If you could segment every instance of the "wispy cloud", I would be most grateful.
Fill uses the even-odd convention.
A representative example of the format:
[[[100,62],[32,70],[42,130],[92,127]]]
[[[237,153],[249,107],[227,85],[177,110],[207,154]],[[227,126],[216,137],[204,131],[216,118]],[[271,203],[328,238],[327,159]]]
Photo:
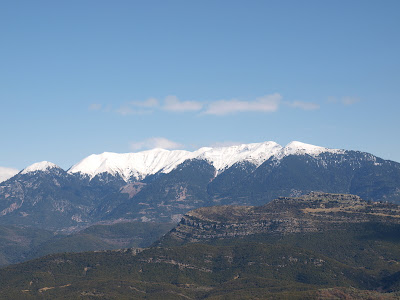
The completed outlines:
[[[320,109],[320,105],[312,102],[296,101],[291,102],[282,100],[282,96],[278,93],[274,93],[257,98],[253,100],[243,100],[235,99],[204,102],[192,100],[181,100],[176,96],[170,95],[161,100],[154,98],[150,98],[143,101],[135,101],[127,102],[112,111],[124,116],[138,114],[150,114],[156,111],[160,111],[178,113],[190,112],[205,115],[223,116],[228,115],[247,112],[270,113],[276,112],[279,108],[281,104],[294,108],[305,110],[316,110]],[[349,97],[343,97],[340,101],[344,104],[349,105],[358,101],[358,99]],[[93,104],[91,107],[92,110],[98,110],[102,109],[102,105]],[[335,99],[330,102],[340,100]]]
[[[103,106],[102,105],[102,104],[97,103],[93,103],[89,106],[89,110],[92,111],[97,111],[101,110]]]
[[[130,102],[131,105],[135,107],[150,108],[155,108],[159,107],[159,101],[155,98],[149,98],[149,99],[142,101],[134,101]]]
[[[287,102],[288,105],[294,108],[298,108],[304,110],[315,110],[320,109],[320,105],[316,103],[310,102],[296,101],[292,101],[294,102]]]
[[[244,143],[239,142],[229,141],[225,141],[221,142],[215,142],[208,146],[213,148],[226,147],[235,146],[243,144]]]
[[[282,97],[280,94],[276,93],[271,95],[267,95],[263,97],[256,98],[256,100],[252,101],[244,101],[235,99],[229,100],[221,100],[210,103],[207,107],[205,114],[218,115],[224,115],[236,113],[241,112],[274,112],[278,110]]]
[[[115,110],[115,112],[116,112],[121,115],[125,116],[128,115],[135,114],[136,111],[130,106],[128,105],[124,105]]]
[[[158,109],[160,105],[158,100],[154,98],[149,98],[149,99],[142,101],[131,101],[124,104],[115,110],[115,112],[119,114],[124,116],[128,115],[147,114],[151,113],[156,109]]]
[[[141,141],[135,142],[131,142],[130,147],[132,151],[144,150],[149,149],[159,148],[166,149],[178,149],[183,148],[183,145],[179,143],[173,141],[166,138],[160,137],[154,137]]]
[[[346,106],[349,106],[354,104],[361,101],[360,100],[358,97],[347,96],[345,96],[340,98],[332,97],[328,98],[328,102],[333,103],[338,103],[342,104]]]
[[[181,101],[175,96],[167,96],[164,101],[164,104],[163,109],[167,111],[178,112],[194,111],[198,111],[202,109],[203,105],[203,104],[197,101]]]
[[[139,115],[150,114],[154,111],[147,109],[140,108],[136,108],[126,105],[124,105],[114,111],[117,113],[124,116],[131,115]]]
[[[132,101],[124,104],[114,111],[119,114],[124,115],[141,114],[146,113],[151,113],[157,110],[162,110],[172,112],[184,112],[197,111],[202,110],[203,104],[197,101],[181,101],[175,96],[171,95],[166,97],[163,101],[159,101],[158,99],[154,98],[150,98],[146,100],[142,101]]]
[[[356,103],[360,101],[360,99],[355,97],[343,97],[341,100],[343,104],[348,106],[349,105],[355,104]]]

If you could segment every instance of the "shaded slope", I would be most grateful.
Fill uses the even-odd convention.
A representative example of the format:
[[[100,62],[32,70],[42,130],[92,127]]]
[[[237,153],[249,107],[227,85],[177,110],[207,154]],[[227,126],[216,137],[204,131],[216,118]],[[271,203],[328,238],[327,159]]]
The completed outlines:
[[[69,235],[60,234],[36,228],[28,228],[13,226],[0,226],[0,266],[21,262],[30,259],[53,253],[92,251],[107,250],[134,247],[148,247],[171,229],[175,224],[132,222],[127,223],[120,223],[108,225],[95,225]]]
[[[333,193],[349,193],[358,195],[367,200],[382,201],[386,200],[400,204],[400,163],[384,160],[367,153],[352,151],[346,151],[342,153],[322,153],[315,157],[308,155],[289,155],[279,160],[271,158],[265,162],[253,172],[244,178],[240,184],[224,194],[226,198],[240,199],[243,204],[259,205],[280,196],[296,196],[308,193],[312,191],[321,191]]]
[[[207,185],[214,177],[216,171],[215,168],[205,161],[195,159],[188,160],[181,164],[174,170],[167,174],[162,174],[149,183],[136,195],[131,199],[123,203],[104,218],[110,219],[117,218],[125,218],[146,221],[160,221],[168,222],[172,220],[178,222],[183,214],[192,209],[199,207],[208,205]]]

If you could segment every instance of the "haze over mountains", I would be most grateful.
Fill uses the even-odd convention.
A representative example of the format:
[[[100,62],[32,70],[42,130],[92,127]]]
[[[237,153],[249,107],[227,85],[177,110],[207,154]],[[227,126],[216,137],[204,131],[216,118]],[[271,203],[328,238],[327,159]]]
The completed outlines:
[[[178,150],[171,151],[159,149],[127,154],[105,153],[98,155],[92,155],[79,162],[66,171],[49,162],[36,163],[26,168],[13,177],[0,184],[0,224],[9,224],[31,226],[54,230],[63,230],[70,231],[85,227],[97,222],[134,221],[178,222],[184,213],[198,207],[229,204],[250,205],[260,205],[280,196],[297,196],[313,191],[356,194],[367,200],[400,202],[400,163],[384,160],[365,152],[332,149],[296,142],[292,142],[283,147],[274,142],[265,142],[227,147],[213,148],[202,148],[193,152]]]

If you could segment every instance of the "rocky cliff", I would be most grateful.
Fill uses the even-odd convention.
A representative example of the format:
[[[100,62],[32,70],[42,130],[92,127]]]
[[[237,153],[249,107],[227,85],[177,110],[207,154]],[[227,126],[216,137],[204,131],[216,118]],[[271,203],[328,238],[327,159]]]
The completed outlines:
[[[221,239],[260,234],[277,234],[282,235],[294,233],[321,232],[329,230],[344,230],[352,224],[378,223],[385,224],[400,224],[400,206],[386,202],[378,202],[364,201],[359,196],[344,194],[332,194],[315,192],[299,197],[280,197],[263,206],[221,206],[200,208],[189,212],[184,216],[176,228],[164,238],[182,242],[199,242],[217,238]]]

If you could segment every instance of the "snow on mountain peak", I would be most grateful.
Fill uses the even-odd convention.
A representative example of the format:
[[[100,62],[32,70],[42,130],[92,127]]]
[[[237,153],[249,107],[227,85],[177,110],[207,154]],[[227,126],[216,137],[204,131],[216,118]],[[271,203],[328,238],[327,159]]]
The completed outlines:
[[[206,159],[219,171],[223,170],[230,167],[237,162],[242,161],[249,161],[253,163],[258,166],[262,164],[266,160],[272,156],[277,154],[282,148],[279,144],[270,141],[268,142],[260,143],[244,144],[227,147],[209,148],[202,148],[198,150],[200,152],[198,158]],[[206,149],[205,151],[201,151],[202,149]]]
[[[53,168],[59,168],[58,166],[53,163],[46,161],[41,161],[43,162],[38,162],[31,165],[21,171],[21,174],[25,174],[38,171],[46,171]]]
[[[68,174],[79,173],[85,174],[92,178],[101,173],[109,173],[113,175],[119,174],[125,181],[134,176],[137,179],[141,179],[148,175],[154,174],[160,171],[167,173],[188,158],[191,152],[183,150],[175,150],[171,151],[163,149],[153,149],[135,153],[126,153],[122,154],[106,152],[98,155],[94,154],[84,159],[73,166],[69,169]]]
[[[282,149],[282,153],[278,156],[279,158],[290,155],[303,155],[307,154],[313,156],[317,156],[322,153],[324,152],[337,153],[341,152],[341,150],[335,149],[331,149],[327,148],[304,143],[296,141],[293,141],[288,144]]]
[[[97,175],[103,173],[108,173],[112,175],[120,175],[126,182],[131,178],[140,179],[158,172],[169,173],[185,160],[192,159],[202,159],[206,160],[215,167],[219,174],[236,163],[243,161],[249,161],[258,167],[260,165],[267,160],[272,157],[279,159],[289,155],[302,155],[306,154],[316,156],[323,152],[331,152],[340,151],[316,146],[294,141],[284,147],[272,141],[267,142],[236,145],[227,147],[204,147],[192,152],[184,150],[175,150],[155,149],[134,153],[126,153],[122,154],[106,152],[99,154],[94,154],[89,156],[76,164],[67,171],[71,174],[78,173],[89,176],[91,180]]]

